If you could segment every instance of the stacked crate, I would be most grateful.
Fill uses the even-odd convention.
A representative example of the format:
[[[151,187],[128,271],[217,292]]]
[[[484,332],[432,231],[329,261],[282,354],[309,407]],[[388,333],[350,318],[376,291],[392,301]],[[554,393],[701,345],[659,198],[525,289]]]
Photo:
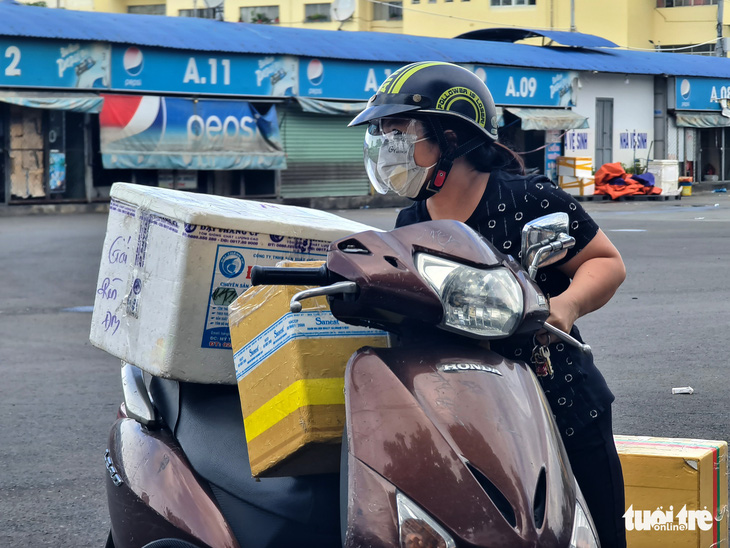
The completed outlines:
[[[558,166],[559,186],[568,193],[575,196],[582,196],[593,195],[595,187],[592,166],[592,158],[588,157],[568,157],[560,156],[558,159]]]

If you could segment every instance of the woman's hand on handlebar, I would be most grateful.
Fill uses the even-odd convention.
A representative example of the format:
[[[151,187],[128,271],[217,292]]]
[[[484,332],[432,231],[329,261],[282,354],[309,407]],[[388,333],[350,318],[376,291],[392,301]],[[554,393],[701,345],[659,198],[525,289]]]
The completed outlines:
[[[569,334],[574,323],[578,318],[577,310],[573,303],[562,295],[550,299],[550,314],[547,323]],[[539,343],[547,345],[556,342],[556,335],[549,335],[544,329],[537,336]]]

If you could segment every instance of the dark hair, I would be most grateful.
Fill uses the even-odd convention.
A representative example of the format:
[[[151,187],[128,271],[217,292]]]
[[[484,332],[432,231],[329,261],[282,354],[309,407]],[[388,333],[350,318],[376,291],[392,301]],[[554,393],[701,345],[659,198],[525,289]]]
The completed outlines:
[[[512,173],[525,174],[525,166],[523,158],[507,146],[501,143],[484,138],[483,143],[463,156],[478,171],[489,172],[499,169]],[[473,128],[473,123],[452,117],[439,117],[443,131],[452,130],[457,136],[458,144],[464,143],[473,137],[484,137],[481,133]],[[419,116],[418,119],[424,122],[426,133],[424,137],[435,142],[439,142],[434,133],[435,128],[428,118]]]

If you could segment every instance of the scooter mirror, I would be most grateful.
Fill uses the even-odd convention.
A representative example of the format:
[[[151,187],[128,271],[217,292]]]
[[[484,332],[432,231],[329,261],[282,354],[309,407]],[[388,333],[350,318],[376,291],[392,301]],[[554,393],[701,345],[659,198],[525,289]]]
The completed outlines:
[[[523,228],[521,236],[521,264],[531,275],[537,268],[553,264],[565,257],[568,248],[574,246],[574,240],[568,236],[569,228],[569,218],[567,213],[557,212],[533,220],[527,223]],[[558,242],[562,242],[562,245],[553,245]]]

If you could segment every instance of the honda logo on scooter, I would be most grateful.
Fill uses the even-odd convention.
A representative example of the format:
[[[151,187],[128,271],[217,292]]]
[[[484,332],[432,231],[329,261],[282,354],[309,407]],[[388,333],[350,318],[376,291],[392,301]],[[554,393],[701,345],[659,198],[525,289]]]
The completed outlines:
[[[470,363],[455,363],[451,364],[443,365],[438,368],[440,372],[448,372],[467,371],[471,370],[480,371],[491,373],[502,376],[502,373],[498,370],[492,367],[480,364]]]

